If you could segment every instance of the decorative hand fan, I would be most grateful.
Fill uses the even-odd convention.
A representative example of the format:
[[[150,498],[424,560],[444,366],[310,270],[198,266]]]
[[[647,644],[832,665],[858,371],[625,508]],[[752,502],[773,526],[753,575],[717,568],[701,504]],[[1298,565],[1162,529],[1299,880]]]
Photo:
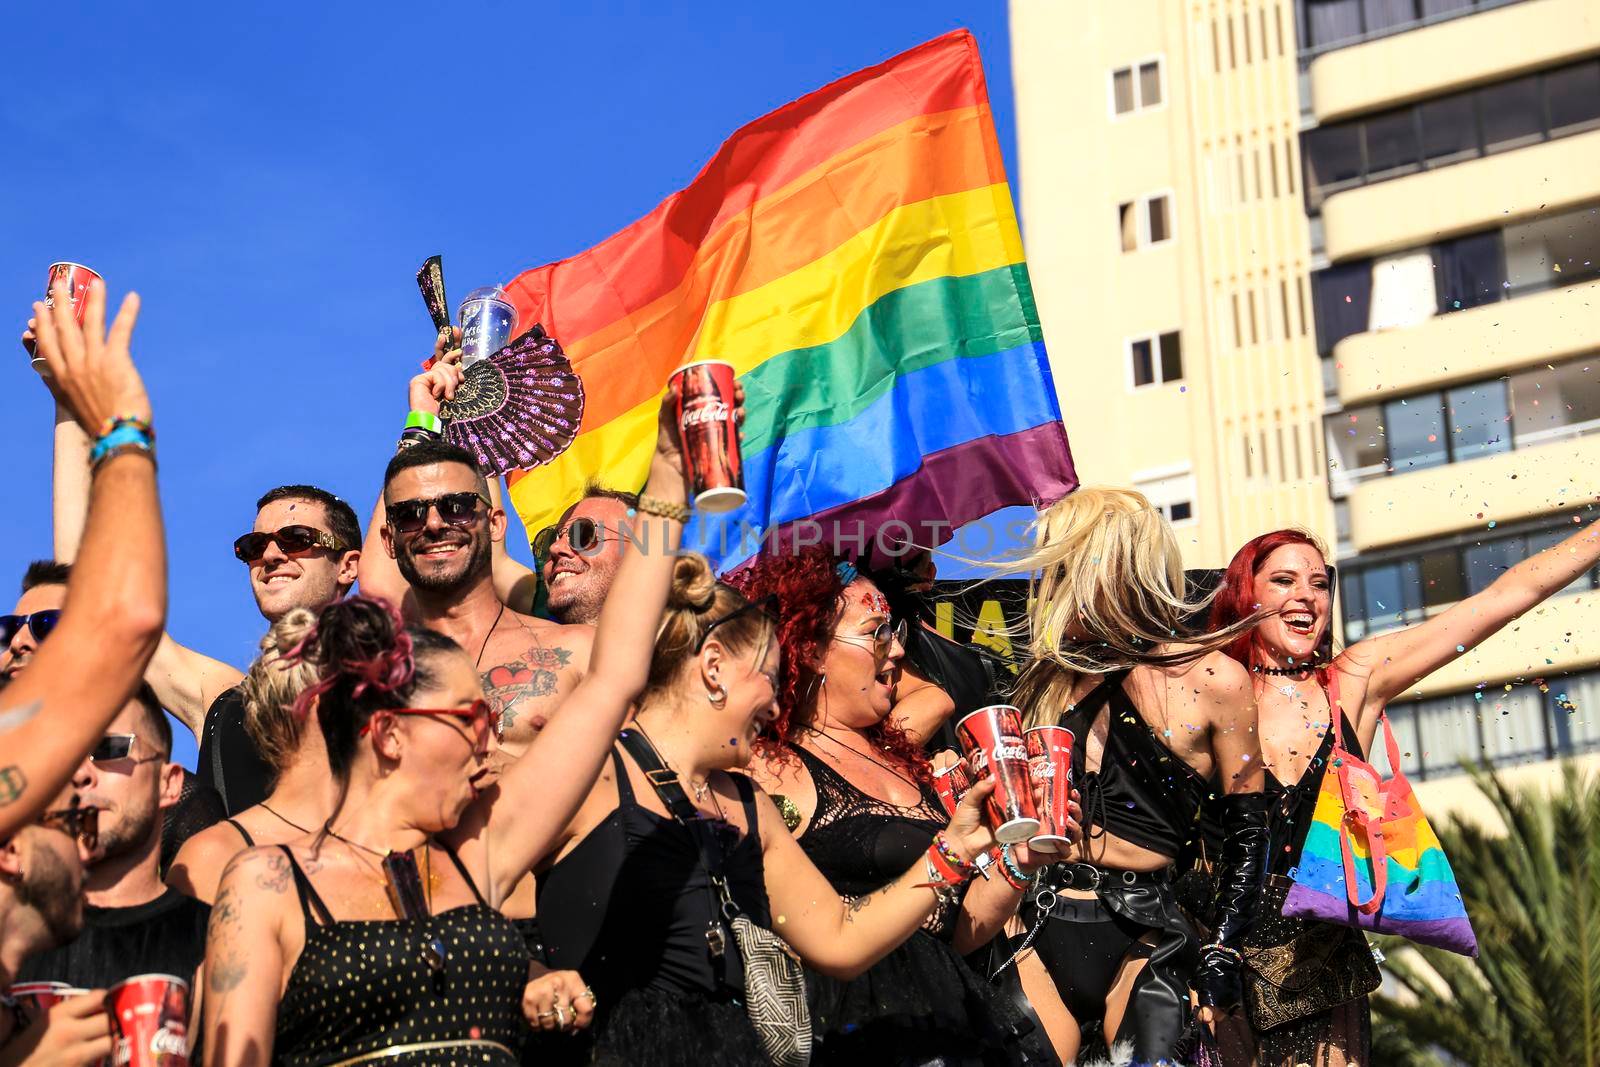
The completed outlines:
[[[428,258],[417,273],[417,281],[437,334],[443,333],[452,327],[442,274],[442,258],[438,254]]]
[[[584,406],[583,386],[557,341],[536,324],[529,331],[489,357],[466,368],[454,400],[441,403],[440,416],[446,420],[445,437],[472,453],[486,474],[499,476],[514,468],[528,469],[550,462],[568,448],[578,433]]]

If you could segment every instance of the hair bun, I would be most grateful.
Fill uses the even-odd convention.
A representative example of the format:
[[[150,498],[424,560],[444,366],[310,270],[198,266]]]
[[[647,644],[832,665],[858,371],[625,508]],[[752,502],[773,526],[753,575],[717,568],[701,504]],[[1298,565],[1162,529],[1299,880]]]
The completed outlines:
[[[259,648],[263,656],[282,657],[298,646],[309,636],[317,622],[317,615],[307,608],[296,607],[278,619],[262,639]]]
[[[709,560],[700,553],[682,553],[676,560],[671,587],[667,600],[668,610],[689,610],[698,614],[709,610],[714,602],[716,590],[718,584]]]

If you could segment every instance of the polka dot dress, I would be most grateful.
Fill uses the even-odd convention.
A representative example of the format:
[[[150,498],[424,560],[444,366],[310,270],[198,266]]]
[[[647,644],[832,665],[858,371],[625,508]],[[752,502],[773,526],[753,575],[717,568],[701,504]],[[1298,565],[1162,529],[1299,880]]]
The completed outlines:
[[[306,918],[307,938],[279,1008],[274,1063],[294,1067],[329,1067],[355,1060],[405,1067],[410,1065],[515,1067],[529,1031],[521,1011],[521,999],[528,973],[528,954],[524,941],[509,919],[481,903],[454,908],[422,920],[317,921],[312,907],[325,919],[328,911],[296,865],[294,872]],[[424,949],[435,940],[445,949],[443,968],[431,968]],[[413,1044],[434,1047],[383,1054],[384,1050]]]

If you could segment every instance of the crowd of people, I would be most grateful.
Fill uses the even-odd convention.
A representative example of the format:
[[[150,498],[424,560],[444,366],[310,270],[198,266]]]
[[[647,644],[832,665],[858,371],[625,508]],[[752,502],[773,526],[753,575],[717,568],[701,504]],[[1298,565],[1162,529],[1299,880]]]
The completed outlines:
[[[102,992],[137,974],[175,975],[189,984],[188,1061],[227,1067],[273,1064],[1062,1064],[1082,1062],[1363,1065],[1370,1062],[1368,998],[1380,975],[1362,933],[1282,916],[1281,903],[1335,739],[1366,753],[1388,702],[1600,561],[1600,529],[1585,527],[1434,618],[1334,652],[1329,637],[1334,582],[1323,548],[1294,529],[1267,532],[1241,546],[1209,600],[1188,594],[1176,540],[1161,513],[1133,490],[1086,488],[1040,506],[1031,551],[1006,567],[1033,579],[1024,657],[1007,665],[934,629],[926,550],[875,571],[820,546],[764,556],[724,578],[678,543],[691,513],[669,388],[646,484],[591,487],[534,541],[538,574],[508,556],[502,490],[462,451],[408,417],[364,535],[352,506],[312,484],[270,488],[234,547],[268,630],[244,669],[202,656],[166,633],[166,572],[152,408],[130,352],[139,299],[129,295],[109,327],[98,283],[79,325],[66,293],[35,307],[25,335],[56,404],[56,559],[21,565],[21,595],[0,639],[0,990],[51,981],[70,993],[32,1011],[16,996],[0,1004],[0,1066],[111,1063],[112,1027]],[[951,723],[993,702],[1073,732],[1073,799],[1065,854],[998,844],[983,809],[994,782],[981,780],[950,810],[934,783],[952,761]],[[462,382],[456,335],[445,333],[408,394],[410,410],[434,415]],[[166,711],[199,739],[195,772],[176,766]]]

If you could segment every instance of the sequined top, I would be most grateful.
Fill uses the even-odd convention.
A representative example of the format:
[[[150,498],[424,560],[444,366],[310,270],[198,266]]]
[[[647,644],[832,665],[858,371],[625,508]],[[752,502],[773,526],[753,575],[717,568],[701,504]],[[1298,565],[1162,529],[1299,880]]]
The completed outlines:
[[[446,850],[478,900],[420,920],[336,920],[286,847],[307,928],[304,948],[292,971],[278,1014],[273,1063],[292,1067],[319,1067],[369,1061],[399,1067],[414,1065],[486,1065],[514,1067],[529,1031],[521,1011],[521,996],[528,977],[528,954],[522,937],[510,920],[488,906],[460,862]],[[444,947],[444,966],[436,971],[428,963],[423,948],[435,939]]]

